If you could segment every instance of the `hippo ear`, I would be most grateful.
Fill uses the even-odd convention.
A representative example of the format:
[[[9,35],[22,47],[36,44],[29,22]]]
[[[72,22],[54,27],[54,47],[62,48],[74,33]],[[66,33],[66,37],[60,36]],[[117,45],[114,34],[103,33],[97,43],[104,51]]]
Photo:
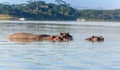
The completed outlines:
[[[96,37],[94,36],[93,34],[92,38]]]
[[[65,33],[69,35],[69,32]]]
[[[61,35],[63,35],[63,32],[58,33]]]
[[[103,38],[101,35],[100,38]]]

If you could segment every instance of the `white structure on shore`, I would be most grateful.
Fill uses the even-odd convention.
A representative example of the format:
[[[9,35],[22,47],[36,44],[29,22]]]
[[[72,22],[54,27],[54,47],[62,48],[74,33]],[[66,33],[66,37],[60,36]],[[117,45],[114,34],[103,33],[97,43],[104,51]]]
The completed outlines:
[[[85,19],[76,18],[78,19],[75,20],[80,21],[85,21]]]
[[[20,21],[25,21],[25,18],[19,18]]]

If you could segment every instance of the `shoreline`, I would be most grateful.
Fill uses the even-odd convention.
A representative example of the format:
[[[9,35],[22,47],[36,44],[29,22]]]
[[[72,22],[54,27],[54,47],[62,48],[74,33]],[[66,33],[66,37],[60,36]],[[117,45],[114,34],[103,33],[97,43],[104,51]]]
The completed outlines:
[[[7,20],[2,20],[1,22],[0,20],[0,24],[9,23],[17,24],[15,23],[20,24],[27,24],[25,23],[29,24],[33,24],[31,23],[38,24],[56,24],[57,25],[62,24],[75,25],[88,25],[101,26],[113,26],[120,27],[120,22],[109,22],[99,21],[101,22],[97,21],[13,21],[9,20],[11,21]],[[97,23],[96,24],[96,22],[97,22]]]
[[[120,22],[120,21],[96,21],[92,20],[94,21],[89,20],[83,21],[70,20],[65,21],[67,20],[27,20],[23,21],[19,20],[0,20],[0,22]]]

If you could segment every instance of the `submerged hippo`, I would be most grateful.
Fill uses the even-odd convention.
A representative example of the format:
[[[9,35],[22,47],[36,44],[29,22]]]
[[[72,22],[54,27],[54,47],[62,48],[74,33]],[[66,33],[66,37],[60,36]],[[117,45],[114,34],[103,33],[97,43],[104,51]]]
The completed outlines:
[[[68,33],[61,33],[63,32],[59,33],[60,34],[56,36],[53,40],[58,42],[63,41],[69,41],[73,40],[73,37]]]
[[[65,41],[69,41],[73,40],[72,36],[68,33],[64,33],[66,32],[62,33],[62,32],[57,35],[48,35],[46,34],[38,35],[27,33],[16,33],[9,36],[8,38],[10,41],[19,42],[25,42],[38,41],[45,41],[43,40],[49,41],[58,42]]]
[[[96,36],[92,36],[92,37],[86,39],[86,40],[94,42],[100,42],[104,41],[104,38],[100,36],[101,37]]]

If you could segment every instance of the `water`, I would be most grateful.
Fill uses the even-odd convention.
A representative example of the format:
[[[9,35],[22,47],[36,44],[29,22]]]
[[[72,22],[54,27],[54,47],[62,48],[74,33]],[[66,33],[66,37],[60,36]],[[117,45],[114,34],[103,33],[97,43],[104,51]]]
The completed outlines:
[[[25,21],[21,22],[17,21],[1,21],[0,24],[0,70],[120,70],[120,54],[119,56],[120,50],[120,22],[79,22],[71,21],[63,22],[43,21]],[[48,34],[52,35],[57,34],[60,32],[68,32],[73,36],[74,40],[70,42],[58,42],[60,43],[52,42],[39,42],[19,43],[15,43],[11,42],[6,38],[10,35],[14,33],[18,33],[20,32],[24,32],[36,34]],[[106,39],[105,40],[104,42],[94,43],[86,41],[85,39],[93,35],[102,36]]]

